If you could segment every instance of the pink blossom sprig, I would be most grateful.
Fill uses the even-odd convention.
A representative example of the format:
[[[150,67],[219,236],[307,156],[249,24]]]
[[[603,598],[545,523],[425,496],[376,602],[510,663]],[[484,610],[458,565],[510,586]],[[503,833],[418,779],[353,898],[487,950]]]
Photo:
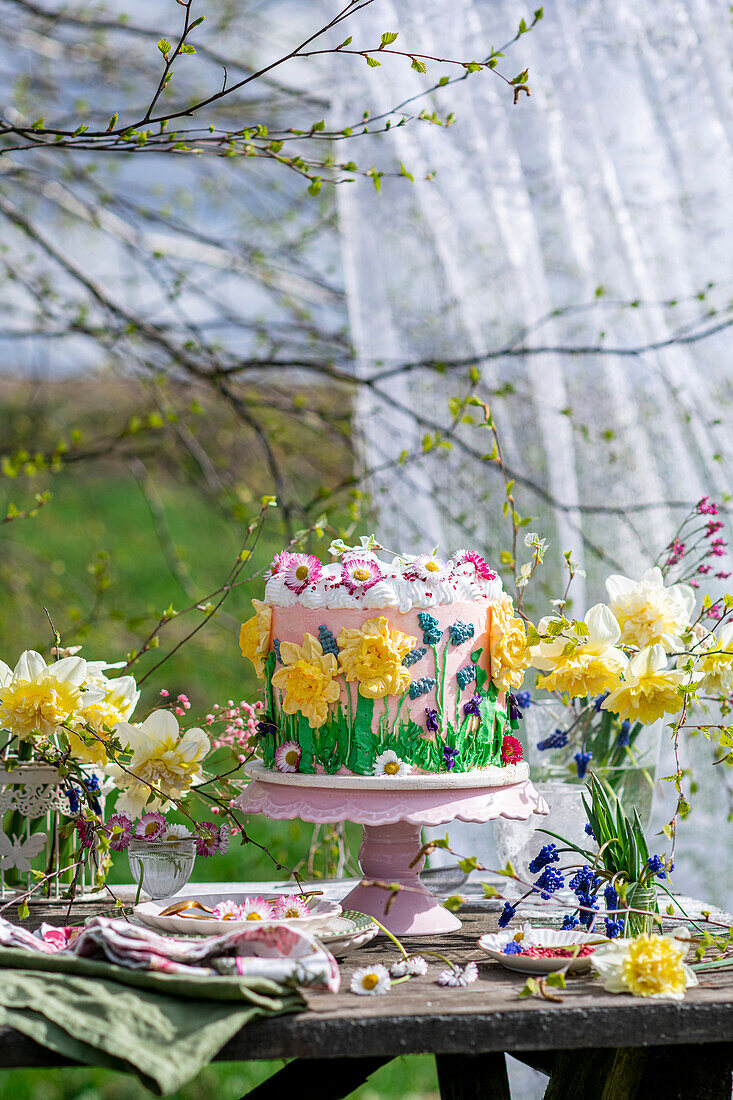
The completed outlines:
[[[720,519],[701,519],[705,517],[718,515],[718,505],[707,496],[702,498],[683,520],[674,537],[666,547],[658,562],[665,577],[673,570],[678,569],[677,582],[688,582],[693,588],[699,588],[699,577],[710,575],[716,567],[708,559],[720,559],[728,553],[728,544],[720,532],[724,525]],[[715,573],[716,579],[727,579],[731,574],[719,568]]]
[[[237,703],[229,699],[225,705],[214,704],[211,711],[205,717],[206,726],[212,727],[220,723],[224,726],[223,731],[213,736],[212,743],[214,748],[230,748],[237,756],[238,763],[242,763],[255,748],[257,741],[257,731],[258,715],[264,706],[261,700],[251,704],[243,700]]]

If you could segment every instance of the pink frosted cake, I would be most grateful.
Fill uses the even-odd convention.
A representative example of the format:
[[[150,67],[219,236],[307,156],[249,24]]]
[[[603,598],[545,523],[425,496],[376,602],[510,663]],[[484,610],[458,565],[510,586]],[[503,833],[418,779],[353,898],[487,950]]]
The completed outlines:
[[[255,615],[241,627],[240,646],[265,682],[266,718],[259,724],[264,764],[285,771],[340,773],[362,775],[457,772],[502,768],[507,784],[527,776],[520,743],[510,732],[516,725],[511,691],[520,687],[529,660],[524,628],[498,578],[478,554],[461,549],[448,562],[431,555],[378,558],[373,540],[362,539],[363,549],[331,546],[342,553],[339,560],[326,566],[309,554],[278,553],[269,568],[264,602],[253,600]]]

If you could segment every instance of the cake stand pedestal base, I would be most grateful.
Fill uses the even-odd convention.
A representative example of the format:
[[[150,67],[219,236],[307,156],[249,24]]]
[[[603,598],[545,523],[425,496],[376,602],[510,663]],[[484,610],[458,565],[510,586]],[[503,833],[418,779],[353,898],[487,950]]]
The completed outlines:
[[[348,894],[341,904],[373,916],[396,936],[443,934],[461,927],[458,918],[448,911],[422,883],[419,876],[425,861],[421,855],[421,825],[440,826],[456,819],[484,823],[499,817],[526,820],[533,814],[548,814],[548,806],[529,781],[526,765],[518,765],[511,774],[517,781],[497,786],[498,771],[491,777],[481,773],[365,777],[350,775],[282,773],[266,768],[259,760],[244,767],[252,782],[237,799],[234,806],[247,813],[261,813],[275,820],[299,819],[321,824],[347,820],[364,826],[364,838],[358,855],[364,880]],[[389,889],[393,883],[401,888],[396,891]]]

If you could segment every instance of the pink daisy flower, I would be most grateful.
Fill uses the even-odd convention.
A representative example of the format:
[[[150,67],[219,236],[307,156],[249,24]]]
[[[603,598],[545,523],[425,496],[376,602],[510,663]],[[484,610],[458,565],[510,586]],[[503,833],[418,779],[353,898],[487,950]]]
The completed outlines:
[[[434,555],[423,554],[417,556],[409,561],[405,570],[405,574],[413,575],[425,582],[446,580],[451,569],[446,562]]]
[[[359,594],[366,591],[383,578],[383,574],[376,559],[364,557],[351,557],[343,559],[341,581],[349,590],[352,595]]]
[[[248,921],[264,921],[273,919],[274,912],[273,906],[269,900],[261,896],[257,896],[248,899],[240,906],[240,919]]]
[[[460,549],[455,554],[453,560],[456,569],[461,566],[472,566],[475,574],[482,579],[489,580],[496,579],[497,574],[490,569],[484,558],[477,553],[466,549]]]
[[[290,561],[282,571],[285,585],[292,591],[299,595],[307,586],[317,583],[322,574],[322,566],[320,561],[312,555],[301,553],[290,555]]]
[[[281,895],[276,901],[274,905],[274,915],[276,919],[288,919],[304,917],[310,915],[310,911],[306,902],[299,895]]]
[[[219,828],[212,822],[204,822],[197,825],[196,846],[197,854],[204,857],[212,856],[218,852],[220,847]]]
[[[521,742],[516,738],[510,735],[503,737],[501,756],[502,763],[506,765],[519,763],[523,758],[523,748]]]
[[[95,841],[95,829],[91,823],[80,818],[76,822],[76,829],[80,842],[84,848],[93,848]]]
[[[242,920],[242,907],[230,900],[226,900],[219,903],[213,908],[212,915],[215,919],[222,920]]]
[[[226,824],[222,824],[219,829],[218,837],[219,843],[219,852],[223,854],[229,849],[230,829]]]
[[[302,751],[298,743],[293,741],[285,742],[276,749],[274,758],[276,766],[281,772],[297,772],[302,755]]]
[[[285,571],[289,567],[293,555],[287,551],[281,551],[274,556],[267,570],[267,576],[273,576]]]
[[[109,845],[111,851],[121,851],[126,849],[129,845],[130,840],[132,836],[132,821],[128,815],[119,813],[111,815],[106,823],[108,833],[110,840]]]
[[[162,835],[166,828],[166,820],[164,815],[158,811],[152,811],[146,813],[140,818],[135,827],[135,836],[150,841],[158,840]]]

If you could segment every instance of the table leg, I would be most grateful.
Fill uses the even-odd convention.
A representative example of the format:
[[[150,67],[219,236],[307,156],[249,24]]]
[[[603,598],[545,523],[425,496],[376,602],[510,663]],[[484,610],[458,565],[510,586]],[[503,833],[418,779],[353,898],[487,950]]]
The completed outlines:
[[[733,1045],[720,1043],[701,1045],[560,1051],[556,1059],[544,1100],[586,1100],[591,1096],[600,1100],[650,1100],[657,1097],[672,1100],[730,1100],[733,1093]]]
[[[441,1100],[511,1100],[505,1057],[502,1052],[475,1055],[461,1054],[436,1054],[436,1062]]]
[[[294,1060],[245,1095],[247,1100],[280,1100],[289,1095],[302,1100],[343,1100],[363,1084],[374,1073],[393,1058],[389,1056],[355,1058]]]

